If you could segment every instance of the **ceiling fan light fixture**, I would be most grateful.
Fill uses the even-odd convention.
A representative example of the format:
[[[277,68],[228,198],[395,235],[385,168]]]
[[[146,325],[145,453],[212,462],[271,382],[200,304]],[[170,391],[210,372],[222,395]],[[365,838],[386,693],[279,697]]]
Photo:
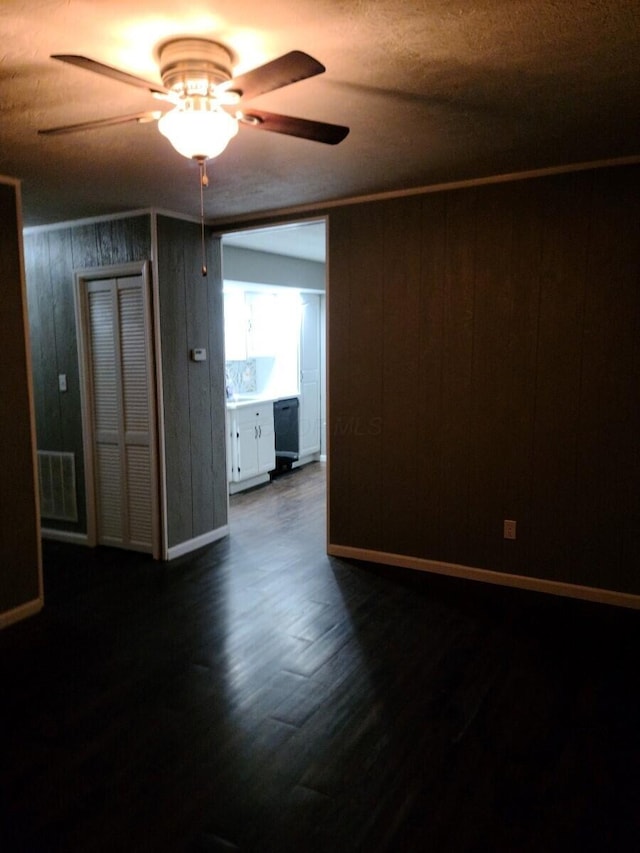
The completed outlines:
[[[158,122],[158,129],[170,142],[176,151],[186,158],[199,160],[208,159],[218,156],[224,151],[228,143],[238,132],[238,121],[222,109],[216,99],[202,96],[192,96],[184,99],[172,110],[164,115]]]

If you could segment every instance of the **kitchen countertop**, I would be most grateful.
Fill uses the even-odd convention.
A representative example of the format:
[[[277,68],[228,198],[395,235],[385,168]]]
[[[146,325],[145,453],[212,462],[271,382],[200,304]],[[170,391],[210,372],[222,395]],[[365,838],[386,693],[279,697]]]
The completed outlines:
[[[257,404],[272,403],[282,399],[299,398],[299,394],[279,395],[279,396],[255,394],[256,395],[244,394],[239,395],[234,395],[234,397],[226,401],[226,408],[229,410],[235,410],[244,407]]]

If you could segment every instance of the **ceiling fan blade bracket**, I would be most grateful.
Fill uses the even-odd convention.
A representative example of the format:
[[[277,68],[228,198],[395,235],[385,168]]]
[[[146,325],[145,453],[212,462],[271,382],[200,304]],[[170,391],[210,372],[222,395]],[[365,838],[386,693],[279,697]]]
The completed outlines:
[[[258,126],[263,123],[263,119],[259,116],[255,114],[251,113],[246,113],[238,111],[235,116],[237,120],[241,123],[245,125],[252,126]]]

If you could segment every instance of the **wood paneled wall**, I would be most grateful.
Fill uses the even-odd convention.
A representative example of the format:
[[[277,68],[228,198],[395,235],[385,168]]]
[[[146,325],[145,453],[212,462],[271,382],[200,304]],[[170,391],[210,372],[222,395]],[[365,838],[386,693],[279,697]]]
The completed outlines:
[[[330,483],[329,543],[598,588],[640,593],[640,392],[640,167],[631,165],[341,207],[330,211],[329,319]],[[503,540],[503,519],[517,520],[517,540]]]
[[[170,548],[221,528],[227,524],[227,485],[225,443],[224,326],[219,240],[208,240],[207,245],[209,274],[206,278],[201,275],[201,241],[199,225],[165,216],[157,216],[158,267],[165,435],[168,543]],[[199,363],[189,359],[193,348],[207,348],[207,360]]]
[[[2,299],[0,315],[0,340],[2,344],[0,379],[0,628],[7,622],[36,610],[41,606],[40,550],[34,470],[32,402],[30,388],[24,287],[21,253],[21,227],[18,198],[18,185],[0,180],[0,276]]]
[[[32,354],[38,449],[73,452],[76,460],[76,479],[79,518],[76,524],[44,519],[44,525],[49,528],[85,533],[87,528],[81,408],[76,328],[74,308],[74,271],[149,259],[151,255],[151,215],[134,216],[52,229],[36,229],[25,234],[25,258]],[[58,386],[58,374],[66,374],[68,391],[60,392]]]

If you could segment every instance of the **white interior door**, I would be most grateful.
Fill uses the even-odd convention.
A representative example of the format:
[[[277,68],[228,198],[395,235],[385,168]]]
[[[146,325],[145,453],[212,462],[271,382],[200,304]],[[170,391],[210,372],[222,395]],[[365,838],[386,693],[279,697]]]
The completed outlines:
[[[90,439],[88,449],[91,454],[94,508],[95,542],[101,544],[154,553],[158,552],[157,479],[155,460],[155,425],[151,370],[151,343],[148,286],[144,274],[81,281],[84,316],[86,390]]]

